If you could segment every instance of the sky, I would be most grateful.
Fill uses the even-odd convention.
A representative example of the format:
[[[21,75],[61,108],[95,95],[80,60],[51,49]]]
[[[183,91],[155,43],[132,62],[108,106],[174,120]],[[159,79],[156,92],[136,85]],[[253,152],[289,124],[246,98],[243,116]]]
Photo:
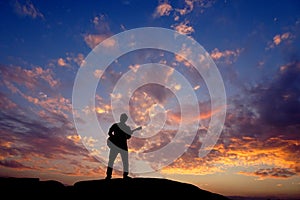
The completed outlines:
[[[144,127],[128,141],[129,152],[149,162],[154,170],[147,173],[130,173],[134,177],[161,177],[194,184],[203,189],[229,196],[246,196],[290,198],[300,197],[300,49],[300,2],[293,0],[264,1],[210,0],[147,1],[129,0],[103,1],[34,1],[10,0],[0,2],[0,109],[0,177],[36,177],[42,180],[57,180],[69,186],[80,180],[103,179],[105,175],[108,148],[104,143],[110,125],[117,120],[113,115],[126,107],[130,118],[129,125],[133,128],[140,126]],[[166,29],[195,41],[203,47],[203,56],[211,62],[208,66],[200,65],[203,70],[218,72],[223,85],[206,81],[205,75],[201,74],[189,59],[195,52],[185,46],[178,53],[152,48],[146,48],[128,51],[133,44],[124,42],[125,53],[114,57],[112,61],[103,67],[98,64],[116,52],[118,42],[114,36],[129,32],[143,27],[154,27]],[[91,80],[96,81],[92,103],[81,109],[81,115],[74,111],[74,92],[81,98],[87,98]],[[221,127],[220,134],[216,134],[207,154],[199,157],[205,142],[203,138],[211,133],[210,124],[217,116],[222,118],[212,125]],[[163,46],[168,38],[146,35],[141,43],[158,43]],[[212,93],[223,95],[222,85],[226,95],[225,100],[215,106]],[[154,153],[170,146],[175,149],[158,155]],[[103,134],[93,131],[98,129],[81,129],[81,127],[101,127]],[[83,118],[95,114],[97,123]],[[115,169],[113,177],[121,177],[123,171]],[[181,152],[177,157],[168,156],[170,152]],[[92,55],[96,55],[96,61],[89,65]],[[81,82],[76,80],[81,72]],[[89,74],[82,75],[87,68]],[[138,39],[130,37],[133,43]]]

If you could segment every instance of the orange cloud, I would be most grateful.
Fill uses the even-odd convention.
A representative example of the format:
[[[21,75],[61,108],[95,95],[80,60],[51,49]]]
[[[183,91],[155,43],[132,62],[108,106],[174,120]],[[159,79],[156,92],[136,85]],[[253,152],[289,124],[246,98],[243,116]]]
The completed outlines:
[[[185,34],[188,35],[194,32],[194,28],[193,27],[189,25],[189,21],[187,20],[183,22],[182,22],[177,25],[173,25],[172,27],[178,32],[181,34]]]
[[[110,104],[106,104],[101,96],[97,95],[96,96],[95,106],[86,106],[82,111],[86,114],[92,113],[95,112],[100,116],[106,114],[108,114],[111,110],[111,106]]]
[[[274,47],[279,45],[284,41],[289,41],[295,37],[289,32],[286,32],[282,34],[278,34],[274,36],[272,42],[269,42],[268,47],[265,49],[269,49],[276,48]]]
[[[285,32],[287,33],[283,33],[282,35],[275,35],[273,39],[273,42],[275,45],[279,45],[282,41],[287,39],[291,37],[291,34],[289,32]]]
[[[192,56],[192,52],[191,48],[187,47],[186,46],[184,43],[179,53],[181,54],[177,54],[175,55],[175,59],[177,62],[181,62],[187,67],[191,67],[192,65],[186,60],[184,59],[188,59],[191,54]]]
[[[109,35],[103,34],[88,34],[84,36],[84,40],[88,46],[92,49],[94,48],[100,43],[109,37]]]
[[[67,138],[68,139],[74,142],[74,143],[78,143],[81,142],[81,136],[76,134],[77,135],[68,135]]]
[[[240,54],[241,54],[242,50],[243,49],[236,49],[235,51],[231,50],[220,51],[220,50],[216,48],[211,52],[210,56],[213,57],[211,58],[217,61],[222,61],[226,63],[227,64],[231,64],[235,62]]]
[[[107,104],[104,104],[100,106],[96,106],[95,109],[98,114],[107,113],[110,111],[111,111],[111,105]]]
[[[176,13],[174,21],[175,20],[176,22],[179,18],[180,17],[176,14],[178,13],[182,16],[190,13],[195,9],[193,8],[197,8],[197,12],[198,11],[201,13],[203,13],[205,10],[213,5],[214,1],[209,1],[211,0],[205,1],[189,0],[185,0],[184,3],[185,3],[184,8],[175,8]]]
[[[58,119],[53,118],[53,115],[57,115],[62,116],[66,119],[68,119],[68,115],[73,112],[72,111],[71,101],[68,99],[60,95],[55,97],[49,97],[47,96],[43,97],[37,96],[39,97],[35,97],[28,95],[27,95],[21,92],[19,92],[21,96],[29,102],[34,104],[38,106],[44,110],[41,110],[37,111],[38,116],[44,118],[42,119],[48,121],[46,122],[54,123]]]
[[[103,70],[97,69],[96,69],[93,74],[95,78],[100,79],[103,75],[104,74]]]
[[[84,61],[85,58],[83,54],[79,53],[78,55],[77,53],[77,56],[73,58],[74,62],[79,66],[81,66],[81,65]]]
[[[27,175],[38,174],[39,178],[54,179],[61,181],[64,183],[70,183],[78,177],[78,176],[87,178],[104,175],[105,173],[103,168],[96,159],[89,154],[80,141],[81,137],[80,136],[71,134],[64,136],[67,130],[56,128],[54,133],[52,128],[47,129],[48,125],[42,126],[46,123],[34,124],[28,118],[25,123],[32,124],[32,128],[25,138],[20,134],[13,134],[9,131],[1,130],[2,140],[0,146],[4,150],[0,152],[0,176],[25,176]],[[90,138],[86,138],[90,146],[96,141]],[[35,133],[34,128],[39,131]],[[43,127],[40,129],[36,127]]]
[[[153,13],[153,17],[156,17],[154,18],[164,16],[169,16],[171,11],[172,11],[172,6],[166,2],[163,3],[157,6],[155,12]]]
[[[182,9],[177,9],[175,10],[181,14],[179,15],[185,15],[191,12],[194,8],[194,1],[192,0],[185,0],[185,7]]]
[[[272,167],[274,168],[270,168],[258,169],[257,171],[253,172],[239,172],[239,174],[241,174],[249,176],[256,176],[260,177],[260,180],[262,180],[265,178],[280,178],[280,179],[284,178],[288,178],[293,176],[297,174],[292,168],[292,170],[290,169],[284,168]]]
[[[211,116],[219,112],[221,110],[219,109],[215,109],[217,110],[209,111],[203,112],[205,111],[200,112],[199,116],[197,118],[193,119],[186,119],[182,121],[192,122],[190,121],[202,120],[211,118]],[[181,121],[181,117],[180,113],[175,113],[171,111],[168,111],[167,114],[169,120],[176,123],[180,123]]]
[[[250,176],[287,178],[299,174],[299,167],[300,159],[298,156],[300,143],[296,140],[288,140],[278,137],[270,138],[263,141],[252,137],[243,137],[239,138],[231,138],[228,146],[221,143],[217,144],[205,158],[198,158],[198,153],[201,143],[196,139],[188,151],[171,165],[167,167],[162,171],[165,173],[196,174],[206,174],[218,172],[231,168],[236,168],[236,167],[248,169],[251,167],[258,169],[252,172],[246,172],[240,171],[239,174]]]
[[[39,106],[44,109],[37,111],[38,116],[43,118],[45,120],[50,120],[53,118],[52,114],[64,116],[66,118],[68,118],[67,114],[71,113],[71,105],[70,100],[63,97],[59,95],[52,97],[46,94],[47,90],[51,91],[53,89],[59,84],[59,81],[54,78],[53,73],[50,69],[44,69],[40,67],[35,67],[31,69],[22,69],[19,67],[11,67],[3,70],[2,77],[4,85],[14,93],[18,94],[29,102]],[[12,101],[8,101],[5,107],[15,107]],[[27,88],[30,89],[30,92],[26,91],[26,89]],[[22,85],[23,86],[27,87],[22,89]],[[44,82],[48,83],[48,88],[46,83]],[[40,90],[45,91],[44,93]],[[22,74],[22,76],[19,75]]]
[[[111,33],[109,24],[106,19],[106,16],[102,14],[103,15],[98,15],[93,18],[92,22],[97,33],[95,34],[85,34],[84,36],[84,40],[88,46],[92,49],[94,48],[100,43],[111,36],[112,35]],[[115,45],[116,41],[112,40],[114,39],[110,39],[104,42],[106,43],[102,44],[106,46],[104,47],[111,47]]]
[[[44,69],[40,67],[35,67],[31,69],[23,69],[20,67],[11,67],[6,71],[4,71],[4,77],[5,81],[6,79],[10,82],[15,82],[21,85],[25,85],[27,88],[32,89],[36,88],[38,84],[39,80],[43,80],[47,82],[51,87],[53,87],[57,86],[59,82],[53,78],[53,73],[51,69]],[[22,74],[22,76],[19,75]]]
[[[275,45],[279,45],[281,42],[281,36],[280,35],[276,35],[275,37],[274,35],[273,42]]]
[[[57,64],[60,66],[64,66],[63,67],[67,66],[67,65],[66,61],[62,58],[60,58],[57,60]]]

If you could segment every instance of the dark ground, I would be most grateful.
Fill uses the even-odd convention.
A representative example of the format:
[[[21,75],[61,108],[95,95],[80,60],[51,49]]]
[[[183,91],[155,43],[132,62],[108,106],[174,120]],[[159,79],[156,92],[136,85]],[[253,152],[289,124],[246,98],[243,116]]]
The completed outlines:
[[[119,178],[108,180],[98,179],[100,180],[94,180],[80,181],[71,186],[66,186],[57,181],[52,180],[46,181],[41,181],[37,178],[0,178],[0,190],[3,196],[10,198],[17,197],[24,199],[34,198],[43,199],[59,198],[64,197],[69,199],[72,198],[78,198],[115,199],[148,199],[152,198],[159,199],[163,197],[168,198],[189,198],[191,197],[206,200],[230,200],[226,197],[218,194],[203,190],[194,185],[165,179],[153,178],[134,178],[126,180]]]

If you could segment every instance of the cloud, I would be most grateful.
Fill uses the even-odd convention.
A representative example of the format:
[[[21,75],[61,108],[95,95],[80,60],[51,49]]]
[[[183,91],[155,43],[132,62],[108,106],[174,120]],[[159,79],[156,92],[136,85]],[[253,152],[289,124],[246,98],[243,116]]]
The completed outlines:
[[[274,36],[272,42],[270,42],[268,43],[268,47],[266,48],[267,50],[270,49],[274,48],[282,43],[282,42],[287,41],[291,42],[291,41],[295,36],[290,33],[290,32],[286,32],[282,34],[278,34]]]
[[[99,15],[101,16],[95,16],[93,20],[94,25],[97,26],[100,24],[100,20],[103,21],[104,19],[104,15]]]
[[[24,4],[22,4],[18,1],[16,1],[14,5],[14,9],[17,14],[21,16],[28,16],[34,19],[39,18],[44,19],[44,15],[35,7],[31,1],[27,0]]]
[[[84,39],[87,45],[92,49],[96,47],[96,46],[102,42],[103,42],[103,46],[108,48],[110,47],[114,47],[116,45],[116,41],[113,39],[108,37],[112,36],[109,34],[88,34],[84,36]]]
[[[281,135],[288,139],[299,139],[298,131],[299,127],[300,105],[299,106],[300,91],[298,86],[300,79],[300,71],[299,62],[296,61],[280,66],[276,73],[269,79],[254,86],[250,87],[241,87],[241,91],[238,96],[231,96],[228,100],[227,114],[223,133],[223,137],[235,137],[239,136],[256,137],[259,139],[265,139]]]
[[[191,23],[187,20],[184,20],[186,21],[180,23],[176,25],[172,25],[171,27],[175,29],[175,30],[181,34],[184,34],[189,35],[194,32],[194,28],[188,24]]]
[[[109,37],[109,35],[101,34],[88,34],[84,36],[84,40],[88,46],[92,49],[94,48],[103,41]]]
[[[98,45],[100,43],[111,36],[112,35],[109,24],[107,21],[107,17],[105,15],[101,14],[102,15],[98,15],[93,18],[92,22],[96,31],[96,33],[94,34],[85,34],[84,36],[84,40],[88,46],[92,49]],[[104,45],[107,47],[111,47],[115,45],[116,41],[115,41],[112,39],[109,40],[108,39]]]
[[[0,92],[0,109],[4,109],[6,110],[10,109],[14,109],[18,107],[16,103],[14,102],[4,94],[5,93]]]
[[[293,171],[290,170],[292,169],[280,168],[266,168],[264,169],[260,169],[254,172],[239,172],[240,174],[252,176],[257,176],[261,178],[259,179],[272,178],[288,178],[297,175],[297,173]]]
[[[96,69],[93,74],[95,78],[100,79],[102,76],[104,72],[102,71],[104,70]]]
[[[173,92],[172,94],[171,91],[164,86],[163,85],[153,84],[147,84],[143,86],[142,85],[141,92],[144,93],[144,91],[147,95],[153,97],[156,101],[160,103],[164,103],[164,102],[168,97],[173,96]]]
[[[73,61],[79,66],[81,66],[81,64],[83,64],[85,58],[83,54],[82,53],[78,53],[77,56],[73,57]]]
[[[196,1],[190,0],[185,0],[185,7],[182,9],[177,8],[176,11],[181,15],[185,15],[193,11],[194,7],[194,2]]]
[[[300,88],[298,87],[300,83],[300,62],[292,62],[285,65],[281,66],[274,78],[270,83],[257,85],[256,87],[251,90],[253,96],[255,96],[255,106],[258,110],[260,116],[260,120],[265,123],[271,126],[278,127],[285,127],[293,125],[299,125],[300,121],[300,106],[299,102],[300,96]]]
[[[93,18],[92,22],[94,25],[94,26],[98,33],[103,33],[101,34],[108,33],[110,32],[110,27],[108,22],[106,21],[108,20],[106,15],[102,14],[98,15],[97,15]]]
[[[153,13],[153,17],[155,18],[163,16],[169,16],[171,11],[173,10],[172,6],[169,3],[165,2],[157,6],[155,12]]]
[[[191,64],[187,61],[184,59],[186,58],[188,59],[191,54],[192,56],[192,49],[190,47],[186,47],[186,46],[187,45],[183,44],[181,49],[180,50],[180,55],[178,54],[175,55],[175,59],[177,62],[181,62],[187,67],[191,67]],[[180,56],[181,55],[183,56]]]
[[[129,67],[128,68],[134,72],[137,72],[140,67],[140,65],[138,64],[134,64],[136,65],[129,65]]]
[[[23,165],[23,164],[17,161],[13,160],[0,160],[0,165],[11,168],[20,168],[22,169],[26,168],[30,168]]]
[[[253,108],[254,102],[241,100],[235,102],[229,101],[236,106],[229,110],[226,120],[226,124],[223,133],[211,152],[206,157],[202,158],[198,157],[201,145],[200,137],[206,134],[206,127],[200,127],[199,132],[191,146],[188,149],[181,157],[169,166],[163,169],[163,173],[198,174],[211,174],[224,171],[228,169],[237,167],[242,168],[247,168],[252,167],[259,171],[259,167],[263,165],[269,168],[283,168],[296,173],[299,169],[299,165],[300,161],[297,156],[300,152],[300,146],[296,137],[288,139],[291,129],[283,129],[277,130],[262,121],[258,112]],[[165,129],[154,137],[146,139],[134,139],[129,142],[134,151],[154,151],[161,148],[169,143],[174,135],[174,131]],[[211,112],[206,109],[201,109],[202,112],[199,118],[206,120],[217,111]],[[136,113],[141,112],[146,113],[147,108],[155,102],[149,101],[149,105],[145,105],[146,108],[139,109],[137,105],[132,107],[136,109],[133,116],[140,116]],[[169,112],[168,119],[173,117],[172,121],[179,121],[181,113]],[[145,97],[135,96],[138,99],[146,99]],[[295,128],[294,133],[297,133],[297,128]],[[179,124],[173,123],[174,127]],[[244,107],[239,107],[240,103]],[[283,136],[278,136],[279,132]],[[148,118],[142,118],[147,121]],[[144,93],[136,93],[142,95]],[[261,92],[256,95],[261,95]],[[161,137],[157,135],[162,134]],[[284,174],[282,170],[281,175]]]
[[[59,101],[41,103],[43,109],[36,109],[31,106],[24,107],[20,106],[12,110],[0,110],[0,130],[1,138],[0,147],[2,150],[0,153],[0,165],[1,171],[0,176],[16,176],[16,170],[20,172],[19,175],[28,173],[29,169],[33,174],[47,174],[51,179],[57,175],[63,177],[62,181],[66,181],[64,175],[81,176],[92,176],[96,174],[96,171],[101,172],[100,167],[95,165],[98,163],[89,153],[81,143],[81,139],[76,133],[71,119],[62,112],[56,111],[63,106],[64,102],[61,98]]]
[[[59,58],[57,61],[57,63],[59,66],[66,67],[67,65],[66,61],[62,58]]]
[[[48,66],[51,67],[57,67],[55,66],[65,67],[69,68],[72,67],[76,69],[77,69],[78,66],[82,66],[80,65],[84,62],[85,56],[81,53],[76,54],[67,52],[65,57],[61,57],[57,59],[54,60],[54,59],[49,62]]]
[[[134,121],[138,124],[146,124],[149,122],[150,118],[150,113],[155,105],[159,105],[158,104],[163,106],[168,100],[173,98],[175,96],[174,95],[170,90],[165,87],[161,85],[155,84],[147,84],[145,85],[144,85],[134,92],[131,98],[129,108],[131,113],[134,118]]]
[[[224,62],[226,64],[231,64],[235,62],[243,50],[241,49],[231,50],[227,50],[221,51],[217,48],[215,48],[210,54],[211,57],[216,61],[220,62]]]
[[[262,96],[268,95],[268,89],[261,91],[248,91],[244,94],[246,98],[236,99],[232,97],[228,100],[229,105],[227,111],[227,115],[224,129],[217,143],[206,157],[202,158],[198,157],[199,151],[202,144],[200,138],[206,135],[206,131],[205,127],[200,127],[198,133],[193,142],[186,152],[177,160],[169,166],[163,169],[163,173],[194,174],[211,174],[237,168],[254,169],[252,172],[243,173],[246,171],[239,173],[250,176],[257,176],[264,171],[259,169],[273,168],[278,170],[269,171],[268,177],[273,176],[292,177],[298,175],[300,170],[300,161],[298,155],[300,151],[298,132],[299,126],[299,122],[289,123],[292,121],[297,121],[298,119],[287,117],[288,122],[281,125],[272,123],[267,123],[261,115],[261,109],[265,109],[264,105],[257,109],[256,105],[261,105]],[[295,86],[294,80],[298,80],[287,75],[292,73],[296,78],[298,73],[294,64],[288,64],[280,70],[288,74],[284,75],[280,72],[268,85],[264,85],[264,88],[271,86],[276,88],[276,92],[281,90],[278,88],[285,88],[290,91],[292,91],[287,83],[283,84],[279,80],[283,79]],[[206,118],[205,112],[209,117],[212,113],[209,110],[201,108],[203,117]],[[168,113],[176,119],[180,119],[180,113]],[[277,99],[279,96],[271,95],[272,102]],[[274,117],[275,113],[273,108],[268,113]],[[270,102],[266,96],[266,104]],[[296,89],[294,93],[299,94]],[[278,105],[280,108],[280,101]]]
[[[180,112],[175,112],[170,110],[167,112],[169,123],[180,123],[181,121],[182,120],[183,123],[188,123],[188,124],[195,121],[202,120],[210,120],[211,116],[217,114],[221,109],[222,108],[218,108],[212,111],[210,110],[205,110],[207,109],[206,107],[204,112],[202,108],[201,110],[200,108],[201,112],[198,116],[194,118],[186,119],[181,119],[181,116]],[[192,113],[194,108],[190,108]],[[207,103],[206,106],[209,106]],[[187,107],[186,109],[188,109]]]
[[[235,167],[248,169],[251,168],[258,168],[261,166],[270,166],[273,170],[259,170],[252,172],[239,172],[240,174],[258,176],[258,175],[262,176],[265,172],[269,176],[285,177],[287,178],[296,175],[297,171],[297,166],[299,166],[300,161],[297,155],[300,151],[300,147],[297,140],[286,140],[279,137],[270,138],[265,140],[257,139],[253,137],[245,137],[239,138],[231,137],[228,143],[223,143],[221,139],[206,157],[200,158],[198,155],[201,145],[201,143],[198,138],[201,132],[195,137],[194,141],[187,151],[177,160],[162,171],[165,173],[173,173],[190,174],[209,174],[228,170]]]
[[[184,3],[184,7],[182,8],[174,8],[175,12],[174,16],[175,14],[174,20],[177,21],[178,21],[180,16],[184,16],[187,15],[195,10],[195,11],[200,13],[204,13],[206,9],[212,6],[215,2],[214,0],[185,0]]]
[[[55,92],[59,81],[55,79],[52,69],[44,69],[40,67],[33,67],[30,69],[25,69],[18,66],[9,66],[1,65],[1,89],[0,98],[2,103],[0,113],[0,130],[1,138],[0,147],[2,150],[0,154],[1,175],[4,174],[14,176],[16,172],[25,173],[29,170],[33,173],[38,173],[51,174],[55,172],[60,174],[69,173],[77,174],[65,166],[75,168],[77,167],[69,164],[71,156],[78,157],[75,159],[86,159],[90,156],[81,143],[75,139],[74,134],[76,134],[75,128],[73,124],[71,104],[70,99],[64,97],[59,93]],[[90,158],[90,162],[96,162]],[[65,163],[65,165],[56,163]]]
[[[1,72],[2,80],[6,86],[10,88],[12,92],[16,92],[17,90],[15,83],[16,84],[23,87],[24,86],[29,89],[33,90],[37,88],[42,89],[40,88],[45,88],[45,86],[44,82],[46,82],[49,87],[54,88],[59,85],[59,81],[54,78],[54,74],[52,70],[50,68],[46,69],[42,69],[44,68],[38,66],[31,69],[25,69],[18,66],[9,66],[1,65]]]
[[[184,16],[189,14],[190,13],[194,10],[195,10],[200,13],[202,13],[208,8],[212,6],[215,2],[214,0],[186,0],[179,5],[183,5],[183,7],[174,7],[170,5],[167,1],[160,3],[156,8],[153,14],[153,17],[156,18],[163,16],[170,16],[172,12],[173,13],[174,19],[174,21],[178,21],[180,17],[180,16]]]
[[[35,111],[39,118],[43,119],[46,122],[52,125],[56,123],[60,123],[67,122],[68,115],[70,115],[72,111],[70,100],[59,95],[52,97],[40,92],[37,96],[31,96],[20,91],[17,92],[26,100],[30,103],[29,106],[33,106],[36,108],[31,111]],[[7,98],[1,98],[1,100],[8,102],[8,103],[4,105],[4,108],[8,109],[8,111],[12,110],[12,108],[17,109],[21,109],[21,107],[17,105],[10,102],[11,100]]]
[[[1,69],[2,86],[3,86],[10,90],[10,92],[14,94],[14,99],[17,99],[17,102],[20,102],[20,97],[26,100],[21,103],[16,104],[6,97],[10,95],[3,94],[1,98],[3,103],[4,103],[3,107],[8,109],[9,108],[21,109],[23,105],[31,107],[30,113],[32,112],[40,118],[51,124],[60,123],[66,122],[68,117],[72,112],[71,105],[71,101],[63,96],[57,92],[57,86],[60,82],[54,78],[54,73],[49,69],[44,69],[40,67],[35,67],[31,69],[24,69],[20,67],[11,66],[9,67],[4,66]]]

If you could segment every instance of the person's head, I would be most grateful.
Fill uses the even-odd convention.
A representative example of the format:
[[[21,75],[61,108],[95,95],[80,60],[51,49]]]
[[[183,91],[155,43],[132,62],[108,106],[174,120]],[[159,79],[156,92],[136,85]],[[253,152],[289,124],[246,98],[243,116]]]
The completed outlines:
[[[127,121],[128,117],[126,113],[122,113],[120,116],[120,122],[125,123]]]

